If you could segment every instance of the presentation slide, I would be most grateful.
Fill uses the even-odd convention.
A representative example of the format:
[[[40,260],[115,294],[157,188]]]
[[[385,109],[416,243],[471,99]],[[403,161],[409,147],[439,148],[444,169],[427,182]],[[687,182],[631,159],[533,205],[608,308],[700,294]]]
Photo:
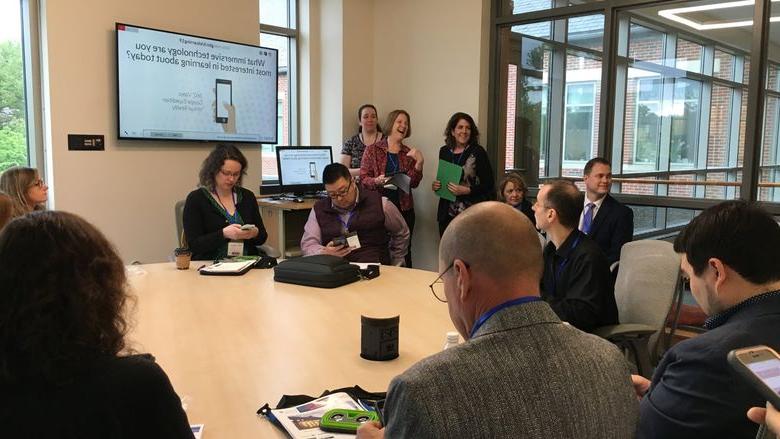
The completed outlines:
[[[280,181],[282,185],[299,185],[320,184],[324,167],[331,163],[331,152],[329,148],[327,149],[290,149],[278,150],[280,169]]]
[[[277,143],[277,70],[278,52],[274,49],[215,40],[116,23],[119,118],[119,138],[193,140],[264,143]]]

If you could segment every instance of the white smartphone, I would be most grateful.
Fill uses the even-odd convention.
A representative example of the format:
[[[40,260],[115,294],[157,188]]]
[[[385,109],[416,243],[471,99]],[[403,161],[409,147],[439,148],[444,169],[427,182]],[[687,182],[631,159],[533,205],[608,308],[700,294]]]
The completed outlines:
[[[780,409],[780,355],[774,350],[768,346],[760,345],[730,351],[727,357],[729,363],[734,369],[745,381],[749,383],[768,401],[776,408]]]
[[[225,104],[232,105],[232,80],[216,79],[216,84],[215,91],[216,95],[215,99],[216,105],[216,123],[228,123],[228,111],[225,107]]]
[[[255,228],[257,227],[253,224],[245,224],[241,226],[241,230],[250,230]]]

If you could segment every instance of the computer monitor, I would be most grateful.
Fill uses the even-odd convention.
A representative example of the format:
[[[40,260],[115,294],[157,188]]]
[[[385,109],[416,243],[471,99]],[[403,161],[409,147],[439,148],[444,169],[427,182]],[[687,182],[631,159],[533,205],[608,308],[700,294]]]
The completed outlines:
[[[325,189],[322,180],[322,174],[324,167],[333,162],[332,153],[332,148],[328,146],[307,146],[303,147],[287,146],[278,146],[276,150],[277,167],[280,187],[281,192],[299,195],[306,193],[312,193]]]

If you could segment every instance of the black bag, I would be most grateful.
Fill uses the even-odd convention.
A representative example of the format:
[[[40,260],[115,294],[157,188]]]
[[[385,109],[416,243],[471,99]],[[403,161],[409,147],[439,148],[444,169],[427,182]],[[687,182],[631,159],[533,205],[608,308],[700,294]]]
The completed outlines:
[[[360,279],[359,267],[351,264],[344,258],[331,255],[315,255],[282,261],[274,269],[274,281],[324,288],[333,288],[354,282]]]

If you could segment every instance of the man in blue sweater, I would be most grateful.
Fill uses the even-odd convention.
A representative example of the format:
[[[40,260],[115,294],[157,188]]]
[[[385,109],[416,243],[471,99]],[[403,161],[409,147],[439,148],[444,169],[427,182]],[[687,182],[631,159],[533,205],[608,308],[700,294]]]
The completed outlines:
[[[638,376],[632,376],[637,394],[641,396],[639,438],[684,438],[699,437],[754,438],[758,427],[748,420],[744,413],[752,406],[763,406],[765,401],[753,387],[743,383],[730,368],[726,360],[729,350],[761,344],[780,349],[780,259],[776,256],[780,245],[780,227],[769,214],[756,206],[742,201],[728,201],[705,210],[680,233],[674,244],[675,251],[681,254],[681,268],[690,281],[690,288],[696,300],[709,317],[705,325],[709,331],[692,339],[677,344],[667,352],[655,371],[652,382]]]

